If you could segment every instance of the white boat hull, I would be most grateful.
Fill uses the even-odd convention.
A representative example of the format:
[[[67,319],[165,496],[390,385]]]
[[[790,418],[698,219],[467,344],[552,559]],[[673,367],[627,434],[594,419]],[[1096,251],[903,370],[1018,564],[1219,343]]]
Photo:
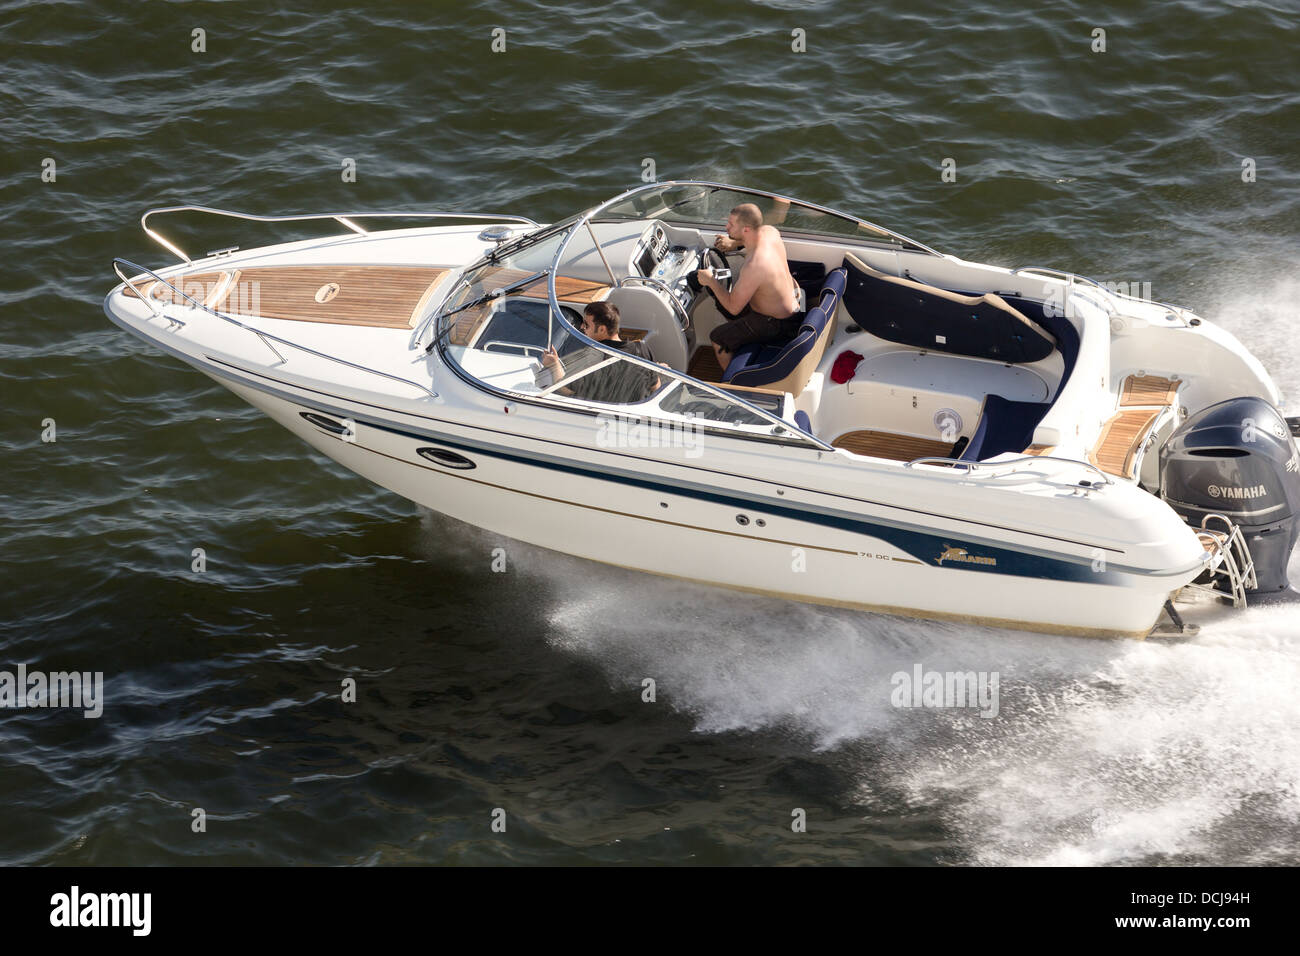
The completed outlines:
[[[745,509],[683,493],[676,494],[472,452],[473,470],[450,470],[422,460],[416,448],[449,445],[363,425],[360,416],[350,418],[354,435],[345,441],[303,419],[302,412],[319,412],[319,406],[296,403],[214,375],[224,385],[342,466],[426,508],[503,536],[615,566],[783,598],[871,611],[1083,636],[1141,638],[1151,632],[1169,595],[1199,573],[1199,564],[1174,575],[1093,571],[1090,562],[1086,581],[1040,577],[990,580],[989,569],[969,570],[954,561],[938,562],[942,548],[927,562],[876,536],[774,514],[761,506]],[[471,429],[445,429],[461,448],[477,444]],[[744,527],[737,523],[738,513],[750,519]]]

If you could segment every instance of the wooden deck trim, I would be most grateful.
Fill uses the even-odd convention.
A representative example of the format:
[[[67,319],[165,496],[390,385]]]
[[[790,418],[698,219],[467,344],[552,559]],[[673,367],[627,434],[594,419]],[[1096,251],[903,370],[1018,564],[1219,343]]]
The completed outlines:
[[[217,304],[223,300],[230,287],[237,282],[241,273],[239,269],[222,273],[223,278],[212,289],[209,295],[205,300],[205,305],[217,311]]]
[[[1132,375],[1125,378],[1119,403],[1120,407],[1135,406],[1169,406],[1174,404],[1177,392],[1183,382],[1176,378],[1171,379],[1153,375],[1140,376]]]
[[[724,371],[719,364],[714,350],[711,345],[698,346],[690,361],[687,372],[690,376],[712,384],[721,384]]]
[[[410,329],[412,316],[432,285],[444,278],[450,270],[435,266],[333,265],[271,266],[245,268],[227,287],[213,307],[222,311],[237,312],[275,319],[398,329]],[[335,295],[322,301],[316,299],[320,291],[331,285],[338,286]]]
[[[193,273],[183,273],[164,280],[207,306],[212,307],[212,301],[216,294],[226,286],[231,276],[231,272],[218,270]],[[158,281],[147,275],[132,276],[132,281],[139,287],[143,296],[152,301],[162,303],[172,303],[176,296]],[[123,293],[130,297],[137,297],[136,292],[128,284]],[[201,286],[201,295],[199,289],[193,288],[197,284]],[[155,288],[160,294],[156,295]]]
[[[442,285],[446,282],[453,271],[448,268],[431,281],[412,311],[409,322],[408,327],[415,328],[419,321],[422,313],[427,307],[429,302]]]
[[[834,439],[830,444],[856,454],[899,461],[908,461],[924,457],[950,457],[954,443],[904,434],[866,429],[847,432]]]
[[[1024,450],[1023,454],[1035,456],[1045,456],[1049,455],[1056,450],[1056,446],[1050,446],[1038,444],[1032,444]]]
[[[557,299],[562,302],[584,305],[607,298],[613,288],[608,284],[561,275],[556,277],[556,287]],[[541,280],[515,294],[522,296],[546,299],[548,295],[546,280]]]
[[[1089,461],[1105,472],[1122,478],[1133,479],[1137,453],[1164,409],[1160,408],[1140,408],[1119,411],[1104,423],[1096,445],[1088,454]]]

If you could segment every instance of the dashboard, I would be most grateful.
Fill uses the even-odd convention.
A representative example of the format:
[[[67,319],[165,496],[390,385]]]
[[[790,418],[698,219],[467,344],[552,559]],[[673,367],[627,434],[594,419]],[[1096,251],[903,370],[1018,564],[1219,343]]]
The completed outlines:
[[[689,311],[695,294],[687,280],[694,271],[698,263],[696,251],[688,246],[673,245],[662,225],[657,222],[652,222],[638,241],[630,257],[629,270],[630,275],[640,276],[660,284],[681,303],[683,310]]]

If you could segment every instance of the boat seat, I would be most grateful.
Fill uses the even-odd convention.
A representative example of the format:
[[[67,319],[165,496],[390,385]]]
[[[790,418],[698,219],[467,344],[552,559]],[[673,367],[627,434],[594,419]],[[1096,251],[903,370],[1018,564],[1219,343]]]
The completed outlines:
[[[982,405],[979,420],[969,442],[959,458],[964,461],[982,461],[1010,451],[1020,455],[1031,445],[1035,429],[1050,408],[1052,403],[1012,401],[995,394],[987,394]]]
[[[798,396],[806,386],[834,332],[835,316],[845,288],[847,272],[843,266],[830,272],[821,288],[817,306],[808,311],[796,335],[790,342],[780,345],[748,345],[737,350],[723,375],[723,381],[731,384],[772,388]]]
[[[879,271],[850,253],[844,259],[849,275],[844,297],[845,307],[859,327],[887,341],[927,350],[1012,363],[1032,363],[1046,358],[1058,349],[1058,338],[1041,325],[1034,322],[995,293],[965,295],[910,279],[893,276]]]

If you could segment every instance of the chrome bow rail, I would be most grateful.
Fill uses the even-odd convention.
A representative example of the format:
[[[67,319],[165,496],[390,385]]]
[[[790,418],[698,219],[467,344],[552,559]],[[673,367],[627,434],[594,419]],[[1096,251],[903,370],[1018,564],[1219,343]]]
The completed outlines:
[[[453,212],[393,212],[329,213],[277,216],[263,216],[198,205],[181,205],[148,209],[141,217],[141,227],[149,237],[188,264],[194,261],[178,246],[150,227],[147,222],[151,216],[180,212],[198,212],[218,216],[260,222],[286,222],[320,220],[334,220],[356,234],[367,235],[367,231],[356,224],[353,220],[371,218],[453,219],[500,222],[510,221],[529,226],[538,226],[536,222],[528,218],[515,215],[499,215]],[[231,252],[239,247],[231,247],[220,252]]]
[[[1020,470],[1017,466],[1026,462],[1037,462],[1050,461],[1061,462],[1087,469],[1099,476],[1099,481],[1092,483],[1089,487],[1095,488],[1099,485],[1112,485],[1116,482],[1099,468],[1089,462],[1057,456],[1022,455],[1013,459],[992,463],[972,461],[941,457],[924,457],[913,459],[904,464],[908,468],[922,464],[962,467],[969,473],[973,474],[978,471],[987,472],[989,477],[1010,473]]]
[[[227,314],[219,312],[200,302],[151,270],[125,259],[115,258],[113,263],[114,270],[123,283],[129,286],[155,316],[184,327],[185,322],[174,315],[165,313],[151,296],[146,297],[132,278],[123,273],[123,266],[136,271],[136,277],[144,273],[188,302],[191,307],[207,313],[257,336],[277,358],[281,365],[287,364],[287,359],[270,343],[274,342],[356,370],[386,378],[422,391],[432,398],[439,399],[438,393],[421,384],[390,373],[360,365],[338,357],[324,353],[245,324]]]

